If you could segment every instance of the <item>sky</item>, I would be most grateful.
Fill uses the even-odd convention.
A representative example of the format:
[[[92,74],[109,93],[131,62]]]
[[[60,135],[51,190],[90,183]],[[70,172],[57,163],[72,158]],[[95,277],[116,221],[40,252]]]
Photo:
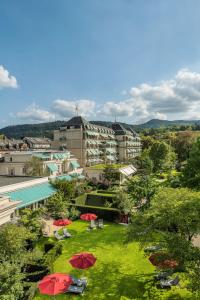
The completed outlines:
[[[67,120],[76,114],[76,105],[79,114],[90,120],[107,120],[114,121],[115,117],[118,121],[136,124],[145,122],[153,118],[173,120],[182,119],[200,119],[200,0],[28,0],[0,0],[0,128],[9,125],[44,122],[59,120]]]

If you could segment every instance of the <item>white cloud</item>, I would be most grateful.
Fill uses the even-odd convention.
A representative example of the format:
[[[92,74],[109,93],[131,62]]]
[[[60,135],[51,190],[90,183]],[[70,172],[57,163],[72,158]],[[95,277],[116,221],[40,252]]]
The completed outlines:
[[[45,122],[54,121],[56,117],[55,114],[43,109],[42,109],[34,103],[29,106],[23,111],[22,112],[18,112],[16,113],[16,117],[22,120],[26,120],[28,122]]]
[[[0,89],[3,88],[17,88],[18,86],[17,81],[15,77],[10,75],[8,71],[9,70],[6,70],[1,64],[0,66]]]
[[[113,120],[116,114],[118,121],[125,121],[133,123],[139,123],[144,122],[153,118],[164,119],[200,119],[200,73],[192,72],[187,69],[180,69],[174,77],[168,80],[158,82],[157,84],[150,84],[144,83],[131,88],[127,93],[123,95],[124,100],[118,101],[109,101],[99,104],[87,99],[75,100],[68,100],[58,99],[53,101],[52,105],[51,112],[40,108],[34,104],[30,106],[22,112],[18,112],[16,115],[19,119],[35,121],[48,121],[56,119],[68,119],[76,115],[76,106],[78,106],[78,113],[90,120]]]
[[[124,118],[131,118],[132,122],[139,122],[148,120],[152,118],[167,119],[167,118],[172,119],[185,118],[189,119],[196,118],[200,119],[200,73],[191,72],[186,69],[182,69],[170,80],[162,81],[155,85],[152,85],[144,83],[136,87],[133,87],[129,90],[129,98],[119,102],[110,101],[105,103],[100,111],[108,116],[118,115]]]
[[[94,112],[95,106],[95,102],[90,100],[83,99],[81,100],[73,101],[57,99],[53,103],[53,111],[54,111],[61,117],[65,119],[67,119],[75,115],[76,115],[76,106],[78,109],[78,114],[83,116],[86,117],[90,117],[95,115],[95,110]]]

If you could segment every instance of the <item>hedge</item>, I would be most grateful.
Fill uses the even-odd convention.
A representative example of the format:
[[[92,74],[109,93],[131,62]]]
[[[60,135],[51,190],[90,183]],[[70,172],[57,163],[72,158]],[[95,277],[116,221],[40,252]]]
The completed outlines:
[[[108,221],[116,221],[116,219],[118,219],[120,212],[118,209],[106,207],[93,206],[89,205],[80,205],[74,204],[75,207],[78,208],[79,211],[81,211],[81,213],[93,213],[97,215],[99,217],[97,218],[102,218]]]

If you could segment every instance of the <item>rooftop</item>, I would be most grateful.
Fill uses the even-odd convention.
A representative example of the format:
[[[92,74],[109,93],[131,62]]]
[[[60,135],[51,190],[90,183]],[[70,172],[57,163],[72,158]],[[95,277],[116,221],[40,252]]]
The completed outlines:
[[[21,176],[17,177],[9,176],[0,176],[0,187],[9,185],[23,182],[28,181],[35,179],[35,177],[27,177],[27,176],[25,177]]]

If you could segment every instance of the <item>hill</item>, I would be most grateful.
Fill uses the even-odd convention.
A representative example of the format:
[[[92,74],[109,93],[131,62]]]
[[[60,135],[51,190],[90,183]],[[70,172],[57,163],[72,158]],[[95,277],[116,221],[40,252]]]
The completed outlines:
[[[21,138],[25,136],[34,136],[36,137],[43,136],[51,138],[53,137],[53,130],[59,129],[60,127],[64,126],[66,122],[64,121],[57,121],[53,122],[34,124],[27,124],[11,126],[3,127],[5,128],[0,129],[0,134],[3,134],[9,138],[17,138],[15,139]],[[179,120],[171,121],[165,120],[154,119],[142,124],[136,125],[124,123],[120,123],[126,128],[130,127],[138,132],[143,129],[154,128],[162,128],[176,126],[187,125],[200,124],[200,121],[194,120]],[[105,121],[91,121],[91,123],[98,125],[109,127],[111,127],[112,123],[113,122]]]

